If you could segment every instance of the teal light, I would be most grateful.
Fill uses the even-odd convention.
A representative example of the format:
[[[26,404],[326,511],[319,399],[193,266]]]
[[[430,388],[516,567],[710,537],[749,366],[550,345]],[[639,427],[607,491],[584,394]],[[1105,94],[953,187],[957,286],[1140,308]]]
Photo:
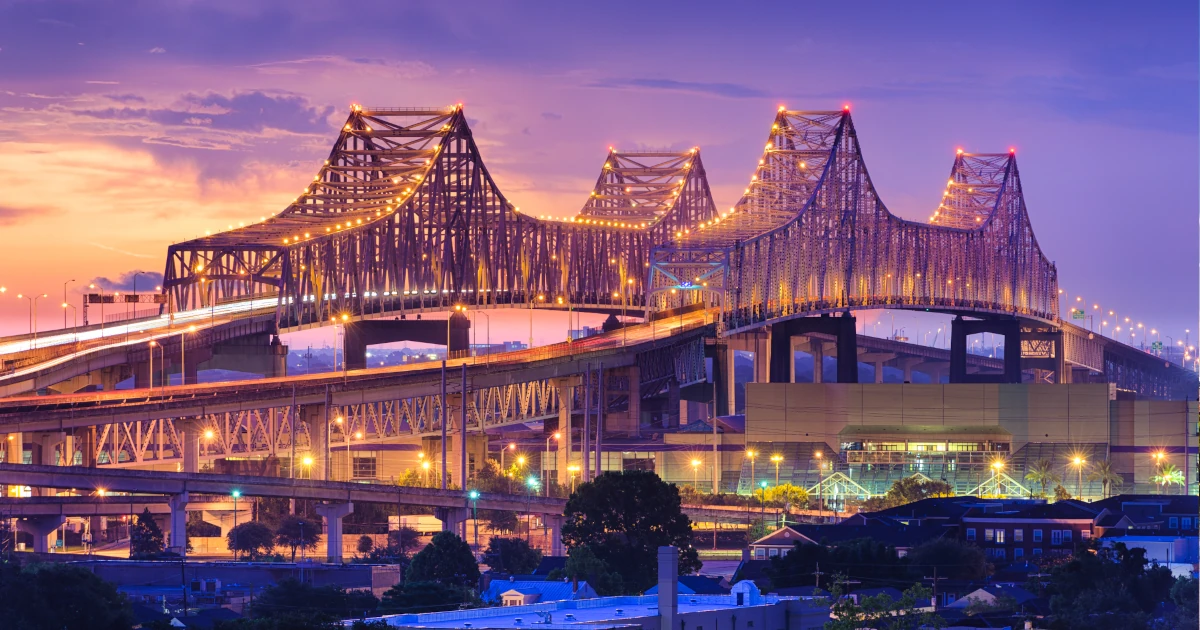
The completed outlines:
[[[236,489],[234,489],[231,494],[233,498],[240,498],[242,494],[240,490]]]
[[[764,480],[760,482],[760,487],[764,489],[766,489],[768,486],[768,482]]]
[[[469,499],[474,500],[478,499],[479,495],[478,491],[474,490],[470,490],[468,494]]]
[[[530,488],[537,488],[539,485],[539,480],[535,477],[529,477],[526,483]]]

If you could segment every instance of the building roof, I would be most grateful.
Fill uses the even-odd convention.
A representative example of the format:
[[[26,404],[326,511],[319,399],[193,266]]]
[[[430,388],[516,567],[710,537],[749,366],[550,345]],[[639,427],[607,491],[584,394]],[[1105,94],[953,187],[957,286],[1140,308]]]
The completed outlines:
[[[577,591],[571,581],[552,581],[538,580],[528,581],[506,580],[493,580],[481,595],[481,599],[486,602],[497,602],[501,600],[503,594],[514,589],[524,595],[539,595],[541,601],[554,601],[569,600],[579,598],[593,597],[594,593],[585,581],[579,581]]]
[[[679,594],[720,595],[728,594],[730,589],[722,586],[719,579],[707,576],[693,575],[680,575],[677,580]],[[645,591],[645,595],[657,594],[658,586],[656,585]]]
[[[1089,504],[1071,500],[1065,500],[1052,503],[1034,505],[1014,510],[992,512],[974,508],[963,516],[969,518],[987,520],[1015,520],[1048,519],[1062,520],[1066,519],[1085,520],[1093,521],[1101,510]]]
[[[1192,516],[1200,513],[1200,496],[1194,495],[1167,495],[1123,494],[1094,502],[1090,504],[1100,509],[1106,508],[1114,512],[1128,512],[1132,509],[1148,509],[1152,506],[1156,506],[1157,511],[1162,514],[1173,514]]]
[[[813,525],[801,524],[795,526],[794,530],[805,538],[820,544],[834,544],[857,539],[868,538],[896,548],[910,548],[926,541],[943,537],[948,528],[936,524],[914,525],[887,525],[883,524],[857,525],[834,524],[830,525]]]
[[[989,584],[981,587],[974,592],[984,591],[995,597],[1000,597],[1005,596],[1013,598],[1019,605],[1035,598],[1034,594],[1018,586],[995,584]],[[964,597],[968,598],[973,594],[969,593]]]
[[[800,542],[814,544],[819,541],[809,538],[802,534],[791,526],[784,526],[750,543],[751,546],[791,546],[796,542]]]
[[[543,556],[539,564],[532,574],[545,576],[555,569],[565,569],[565,565],[567,558],[566,556]]]

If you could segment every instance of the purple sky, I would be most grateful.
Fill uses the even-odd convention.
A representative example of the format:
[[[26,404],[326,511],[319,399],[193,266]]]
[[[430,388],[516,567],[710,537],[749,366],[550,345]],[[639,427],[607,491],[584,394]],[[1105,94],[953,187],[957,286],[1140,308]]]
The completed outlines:
[[[0,302],[0,333],[24,332],[27,306],[14,293],[48,292],[41,316],[61,324],[62,281],[126,277],[132,269],[161,272],[167,244],[278,211],[311,178],[352,102],[398,106],[464,104],[490,169],[510,199],[532,214],[573,215],[584,201],[608,147],[701,147],[719,206],[730,206],[749,178],[777,106],[830,110],[851,103],[873,181],[895,214],[925,221],[936,204],[956,147],[984,153],[1016,147],[1034,228],[1043,249],[1058,265],[1062,288],[1179,340],[1186,327],[1197,333],[1198,16],[1194,3],[1163,3],[1148,11],[1125,3],[1047,6],[1043,3],[864,3],[860,6],[786,3],[702,4],[515,2],[400,3],[260,2],[0,2],[0,283],[10,290]]]

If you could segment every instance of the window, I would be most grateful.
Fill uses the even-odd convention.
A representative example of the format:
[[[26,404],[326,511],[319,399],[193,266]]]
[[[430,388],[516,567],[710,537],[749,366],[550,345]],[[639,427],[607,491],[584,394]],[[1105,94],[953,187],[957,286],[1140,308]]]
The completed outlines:
[[[1004,529],[997,529],[995,533],[995,542],[999,544],[1004,544],[1005,542],[1006,534]]]
[[[1032,551],[1032,555],[1037,556],[1039,556],[1043,554],[1043,549],[1041,548],[1034,548]]]
[[[984,535],[985,541],[990,542],[994,541],[995,535],[995,529],[984,529]]]
[[[1024,554],[1024,549],[1019,547],[1014,548],[1014,560],[1022,558]]]
[[[968,528],[966,531],[966,540],[971,541],[976,541],[976,528]]]
[[[1178,517],[1170,517],[1168,523],[1169,528],[1174,529],[1178,528]]]
[[[1014,529],[1013,534],[1013,542],[1023,542],[1023,537],[1024,529]]]
[[[765,552],[764,548],[759,547],[754,550],[755,559],[761,560],[766,558]]]
[[[1038,543],[1043,542],[1043,531],[1040,529],[1033,529],[1033,542]]]
[[[373,455],[368,457],[353,457],[353,477],[357,479],[373,479],[377,477],[377,458]]]
[[[1063,530],[1062,532],[1063,542],[1066,543],[1072,543],[1072,530]]]
[[[1051,544],[1058,545],[1062,543],[1062,530],[1051,530]]]
[[[1192,526],[1192,518],[1188,517],[1183,517],[1181,522],[1183,529],[1190,529]]]
[[[1089,530],[1081,530],[1081,540],[1088,540],[1091,538],[1092,532]]]
[[[769,556],[772,557],[777,557],[779,554],[779,550],[776,548],[773,548],[769,549]]]
[[[997,548],[993,551],[995,551],[995,557],[998,559],[1006,559],[1006,550],[1002,548]]]

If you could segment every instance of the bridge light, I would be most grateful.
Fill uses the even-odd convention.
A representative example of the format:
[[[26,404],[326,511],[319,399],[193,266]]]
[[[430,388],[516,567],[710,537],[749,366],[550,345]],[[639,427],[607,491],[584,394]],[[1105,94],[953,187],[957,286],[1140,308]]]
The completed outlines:
[[[302,465],[307,466],[312,466],[313,464],[313,458],[310,456],[304,456],[302,460]]]
[[[363,434],[361,431],[357,431],[354,436],[355,438],[360,440],[363,439]]]
[[[98,488],[97,491],[98,496],[103,497],[105,496],[106,492],[107,491],[103,488]]]
[[[843,111],[848,112],[850,111],[850,106],[851,105],[847,104],[843,106]]]
[[[344,322],[348,321],[349,317],[348,314],[344,313],[341,316],[341,320]]]
[[[785,110],[785,106],[783,105],[779,105],[778,110],[780,112],[784,112]]]
[[[206,440],[210,440],[214,438],[214,433],[211,429],[204,431],[204,436]]]
[[[468,493],[468,498],[473,501],[477,500],[478,499],[480,495],[478,491],[476,490],[470,490]]]
[[[963,149],[959,148],[956,151],[957,156],[958,155],[962,155],[964,153]]]
[[[1011,154],[1015,154],[1015,147],[1010,147],[1009,152]]]

